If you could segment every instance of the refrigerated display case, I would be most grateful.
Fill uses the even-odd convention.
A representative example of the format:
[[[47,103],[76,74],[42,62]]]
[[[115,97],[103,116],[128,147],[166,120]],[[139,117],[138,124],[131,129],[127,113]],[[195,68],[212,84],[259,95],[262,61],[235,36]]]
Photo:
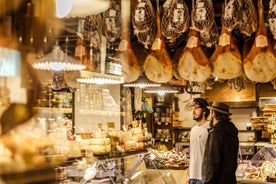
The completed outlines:
[[[242,183],[248,184],[253,183],[276,183],[276,145],[274,144],[267,144],[262,148],[258,150],[256,154],[252,157],[252,159],[247,162],[239,164],[236,174],[239,181]]]
[[[158,162],[158,157],[153,153],[149,151],[145,150],[140,150],[138,151],[128,152],[116,155],[104,155],[95,157],[93,164],[85,164],[78,162],[66,167],[67,176],[66,181],[75,181],[83,184],[86,183],[116,183],[139,184],[156,183],[160,184],[164,183],[176,184],[175,178],[173,176],[170,170],[160,161]]]

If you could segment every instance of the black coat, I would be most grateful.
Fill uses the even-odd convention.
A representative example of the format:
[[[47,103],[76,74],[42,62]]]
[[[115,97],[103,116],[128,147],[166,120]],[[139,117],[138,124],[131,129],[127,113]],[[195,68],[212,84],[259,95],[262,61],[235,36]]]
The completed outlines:
[[[237,168],[239,143],[238,134],[238,130],[232,122],[226,121],[228,122],[220,122],[213,126],[213,127],[209,132],[204,155],[202,170],[202,175],[204,183],[209,184],[237,184],[235,173]]]

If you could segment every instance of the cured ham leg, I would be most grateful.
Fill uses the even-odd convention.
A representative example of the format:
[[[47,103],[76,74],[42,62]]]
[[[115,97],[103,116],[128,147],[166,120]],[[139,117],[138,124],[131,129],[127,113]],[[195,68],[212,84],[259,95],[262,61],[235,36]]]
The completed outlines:
[[[249,80],[256,82],[265,83],[273,80],[276,76],[276,59],[274,51],[272,46],[267,36],[267,32],[264,19],[264,9],[261,0],[258,0],[259,25],[254,42],[249,52],[246,56],[244,60],[243,67],[246,75]]]
[[[152,44],[156,35],[155,15],[155,11],[150,0],[139,0],[135,6],[132,15],[132,24],[134,32],[134,33],[137,37],[139,42],[143,44],[146,49],[150,49],[149,48]]]
[[[131,46],[128,26],[130,22],[130,0],[125,0],[122,4],[122,11],[121,16],[122,14],[122,20],[124,20],[122,27],[123,30],[122,37],[121,41],[119,45],[118,51],[116,54],[116,58],[120,59],[122,64],[122,69],[124,80],[124,82],[132,82],[138,79],[142,71],[142,68],[138,61],[138,60],[133,51]]]
[[[208,79],[211,74],[211,68],[209,59],[205,54],[202,49],[200,45],[199,33],[195,29],[191,28],[190,27],[189,38],[181,56],[179,57],[178,64],[178,72],[181,77],[186,80],[190,81],[199,82],[203,82]]]
[[[212,55],[210,59],[211,63],[213,66],[213,70],[212,74],[220,79],[224,79],[224,80],[228,79],[232,79],[240,76],[243,74],[242,65],[242,57],[240,52],[231,35],[231,32],[227,31],[226,28],[222,27],[222,29],[221,34],[219,39],[219,43],[216,49]]]
[[[164,4],[163,5],[163,14],[161,20],[161,30],[163,35],[168,39],[176,39],[189,28],[190,20],[189,10],[187,4],[183,1],[185,0],[166,0]]]
[[[194,10],[192,13],[192,19],[194,22],[194,26],[197,31],[204,32],[210,30],[215,20],[215,14],[212,1],[210,0],[196,0],[195,7],[194,5]]]
[[[157,11],[157,26],[158,28],[156,37],[151,48],[150,52],[146,58],[143,66],[144,66],[145,75],[146,75],[148,79],[154,82],[160,83],[164,83],[169,82],[173,75],[173,63],[165,47],[165,43],[162,36],[160,22],[160,9],[158,6]]]

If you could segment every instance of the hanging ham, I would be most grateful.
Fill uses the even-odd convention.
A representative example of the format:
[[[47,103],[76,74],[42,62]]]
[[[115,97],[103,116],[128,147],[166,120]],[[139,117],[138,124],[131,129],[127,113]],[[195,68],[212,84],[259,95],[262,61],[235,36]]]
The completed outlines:
[[[194,5],[194,10],[192,13],[192,19],[194,22],[194,26],[197,31],[204,32],[210,30],[215,20],[215,14],[212,1],[210,0],[196,0],[195,7]]]
[[[203,82],[209,78],[211,74],[211,68],[209,59],[205,54],[202,49],[200,45],[199,32],[194,29],[195,28],[190,28],[189,34],[189,38],[186,45],[183,50],[183,52],[179,58],[178,63],[178,72],[181,77],[186,80],[190,81],[199,82]]]
[[[137,4],[134,9],[132,17],[132,23],[134,30],[135,33],[142,32],[146,32],[150,30],[151,29],[151,25],[155,24],[155,12],[151,2],[149,1],[151,0],[139,0]]]
[[[232,79],[240,76],[243,74],[242,65],[242,57],[240,52],[231,34],[231,32],[227,31],[226,28],[222,27],[221,35],[220,36],[218,45],[215,50],[210,59],[211,63],[213,66],[213,73],[212,71],[213,76],[217,77],[220,79]]]
[[[229,31],[231,31],[240,23],[241,19],[241,13],[240,8],[241,10],[241,5],[239,4],[239,0],[230,0],[226,5],[224,10],[222,14],[221,21],[222,26],[228,30]]]
[[[150,0],[139,0],[135,7],[134,8],[132,15],[132,24],[134,32],[134,33],[137,37],[139,42],[143,44],[146,49],[150,48],[156,36],[155,14],[155,11]]]
[[[161,32],[160,19],[160,7],[158,7],[157,10],[157,35],[152,45],[151,49],[144,62],[144,68],[145,74],[147,78],[154,82],[161,83],[165,83],[169,81],[172,78],[173,74],[173,63],[166,49],[165,43]]]
[[[269,27],[274,39],[276,39],[276,0],[270,0],[269,7],[268,15],[268,19]]]
[[[101,41],[102,31],[102,18],[100,14],[96,15],[94,15],[86,16],[84,22],[84,37],[88,38],[91,42],[92,45],[96,47]]]
[[[122,8],[122,12],[121,14],[123,22],[122,23],[122,29],[123,31],[121,41],[119,45],[118,51],[116,54],[115,58],[117,58],[121,61],[122,67],[122,73],[124,78],[124,82],[132,82],[138,79],[142,71],[142,68],[138,61],[138,60],[133,51],[131,46],[130,39],[130,33],[129,29],[130,19],[130,0],[125,0],[124,3],[121,3]]]
[[[113,42],[121,36],[121,12],[119,2],[118,4],[115,0],[111,0],[109,9],[103,13],[103,33],[106,37],[109,42]]]
[[[182,0],[166,0],[164,4],[163,5],[163,12],[161,20],[161,26],[162,34],[168,39],[176,39],[183,33],[187,30],[189,26],[190,20],[189,10],[187,4]]]
[[[264,10],[263,5],[260,0],[258,0],[259,25],[254,42],[249,52],[244,59],[243,67],[246,75],[249,80],[257,82],[264,83],[271,81],[276,77],[276,59],[274,51],[270,42],[267,36],[267,32],[265,24],[264,15]]]
[[[243,0],[243,4],[240,11],[241,11],[241,21],[238,27],[239,31],[246,36],[250,36],[257,31],[257,23],[258,15],[253,2],[251,1],[253,0]]]
[[[204,47],[210,48],[216,45],[217,45],[219,37],[218,27],[217,26],[216,22],[214,22],[213,25],[210,30],[204,32],[200,32],[200,37],[201,45],[206,46]]]
[[[154,25],[156,24],[152,25],[152,29],[148,30],[150,31],[144,32],[139,32],[136,34],[138,41],[139,42],[143,44],[146,49],[149,49],[153,42],[156,36],[157,31],[156,29],[156,25]]]

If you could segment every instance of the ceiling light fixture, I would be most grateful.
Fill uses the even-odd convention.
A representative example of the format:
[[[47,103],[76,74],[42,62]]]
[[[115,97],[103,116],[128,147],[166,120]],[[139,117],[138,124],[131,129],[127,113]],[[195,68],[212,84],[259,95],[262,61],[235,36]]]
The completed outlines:
[[[80,77],[76,79],[77,82],[89,84],[107,85],[114,84],[122,84],[124,82],[123,77],[112,75],[105,74],[101,73],[97,73],[83,70],[81,71],[80,72]]]
[[[146,93],[156,93],[160,96],[164,96],[167,93],[177,93],[180,91],[174,88],[169,85],[165,84],[163,84],[159,87],[146,89],[143,91]]]
[[[56,10],[56,16],[59,18],[63,18],[68,15],[71,11],[72,10],[73,0],[55,0]]]
[[[122,85],[125,87],[137,87],[142,88],[157,87],[161,86],[161,84],[159,83],[157,83],[150,81],[143,73],[138,79],[133,82],[130,83],[126,83]]]
[[[62,18],[66,17],[67,18],[84,17],[90,15],[95,15],[103,12],[107,10],[110,6],[110,0],[55,0],[56,12],[56,14],[58,18]]]
[[[40,70],[59,71],[67,71],[82,70],[86,68],[86,66],[82,64],[78,61],[69,56],[61,50],[59,46],[54,46],[54,47],[51,53],[48,54],[35,61],[34,62],[32,65],[35,69]]]

